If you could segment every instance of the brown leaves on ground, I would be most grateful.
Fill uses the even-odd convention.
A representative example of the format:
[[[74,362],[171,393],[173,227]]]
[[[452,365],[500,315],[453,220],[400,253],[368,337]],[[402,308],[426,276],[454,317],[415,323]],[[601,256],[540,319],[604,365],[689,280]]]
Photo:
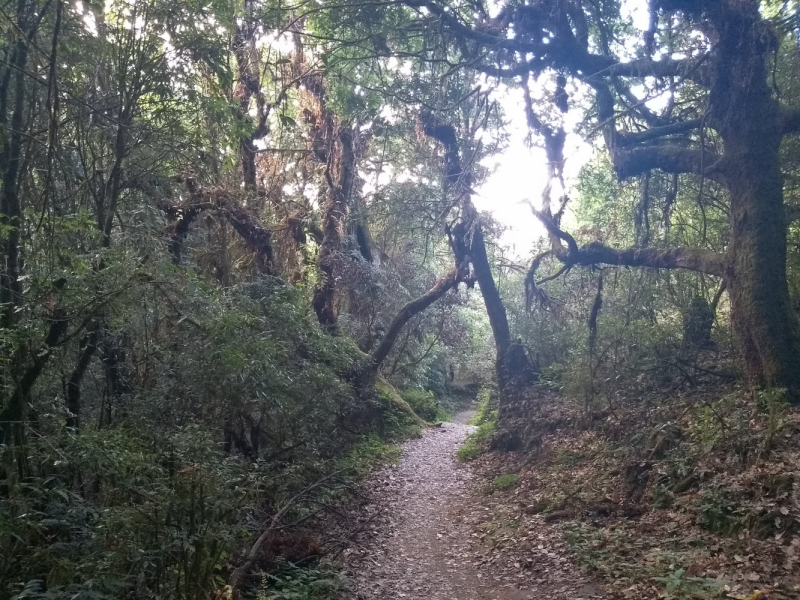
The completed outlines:
[[[485,501],[490,510],[482,526],[485,544],[494,548],[495,562],[518,564],[568,550],[586,572],[602,578],[611,597],[637,599],[800,598],[800,412],[783,408],[764,408],[764,414],[754,414],[752,399],[739,390],[693,391],[691,395],[645,399],[604,410],[585,411],[582,406],[539,388],[514,410],[515,417],[504,426],[517,429],[526,447],[525,452],[483,455],[476,468],[485,482],[507,472],[520,475],[517,486],[505,492],[494,491]]]
[[[571,600],[602,598],[599,588],[579,570],[569,557],[559,531],[546,525],[523,535],[516,507],[508,508],[496,498],[485,495],[481,481],[468,466],[456,462],[455,453],[470,429],[462,424],[446,424],[440,428],[428,429],[422,438],[408,442],[398,466],[382,470],[367,482],[368,498],[359,508],[360,519],[367,524],[343,555],[353,589],[345,598],[358,600],[416,598],[439,600],[528,600],[544,598]],[[524,542],[526,550],[524,556],[516,553]]]

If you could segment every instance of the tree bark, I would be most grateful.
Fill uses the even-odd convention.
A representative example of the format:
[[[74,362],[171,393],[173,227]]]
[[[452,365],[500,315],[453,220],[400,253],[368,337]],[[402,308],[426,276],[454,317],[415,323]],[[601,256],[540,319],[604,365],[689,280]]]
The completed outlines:
[[[729,289],[734,324],[741,343],[748,372],[752,380],[760,385],[783,387],[800,394],[800,338],[796,314],[792,307],[786,276],[786,230],[780,228],[782,210],[767,215],[770,193],[768,187],[760,191],[732,189],[733,210],[732,217],[734,228],[731,246],[733,266]],[[757,179],[741,187],[749,188]],[[782,201],[777,208],[782,209]]]
[[[77,429],[80,425],[81,399],[81,383],[92,358],[96,352],[101,327],[99,322],[95,322],[91,326],[81,343],[78,361],[69,378],[64,383],[64,389],[67,411],[66,426]]]
[[[7,402],[0,413],[0,443],[9,446],[16,444],[21,445],[24,438],[25,407],[31,391],[34,385],[51,356],[53,348],[61,343],[67,329],[67,320],[62,310],[57,309],[52,316],[43,345],[36,354],[32,363],[20,378]]]
[[[520,391],[536,380],[537,375],[522,345],[513,341],[508,322],[506,310],[493,276],[486,251],[485,241],[480,224],[476,217],[471,228],[462,223],[454,229],[453,236],[459,243],[467,247],[476,278],[480,288],[492,330],[496,348],[495,372],[501,397],[505,403],[518,396]]]
[[[793,401],[800,402],[800,325],[791,303],[786,273],[787,242],[781,166],[779,151],[782,135],[787,128],[785,119],[768,86],[767,58],[771,50],[771,33],[760,16],[757,2],[728,6],[718,13],[710,12],[710,17],[719,36],[714,55],[709,103],[710,121],[719,132],[725,145],[726,175],[731,205],[730,273],[728,279],[734,326],[740,340],[749,376],[754,383],[789,389]]]
[[[257,186],[257,172],[256,163],[257,149],[255,141],[265,136],[269,130],[267,121],[271,107],[267,105],[261,87],[256,41],[258,30],[258,19],[254,12],[254,0],[245,0],[242,7],[242,14],[238,17],[232,42],[234,54],[236,58],[238,79],[235,94],[239,101],[239,107],[237,116],[244,126],[250,122],[250,103],[255,96],[257,111],[257,124],[251,131],[242,135],[239,140],[240,159],[243,181],[246,189],[255,190]]]
[[[5,267],[0,274],[0,324],[5,328],[10,328],[15,322],[15,307],[22,302],[22,287],[19,281],[21,273],[20,246],[20,233],[23,223],[23,212],[19,191],[19,181],[22,174],[23,156],[23,140],[26,91],[25,79],[29,44],[28,26],[29,12],[32,8],[26,0],[17,0],[17,26],[16,39],[7,69],[0,88],[0,127],[7,124],[7,110],[10,85],[13,81],[13,108],[10,123],[7,129],[7,139],[0,152],[0,168],[2,168],[2,195],[0,195],[0,227],[6,228],[1,237],[6,238],[3,247]]]
[[[485,242],[479,217],[471,199],[469,173],[463,173],[456,132],[452,126],[438,123],[430,113],[424,111],[420,116],[420,122],[426,134],[440,142],[445,148],[444,181],[446,186],[455,196],[462,212],[462,219],[451,230],[451,246],[458,265],[467,260],[473,265],[475,278],[478,282],[490,322],[496,347],[495,371],[501,399],[505,405],[518,396],[521,390],[538,377],[521,344],[513,343],[504,304],[494,280],[486,251]]]
[[[336,137],[334,150],[328,158],[329,167],[326,173],[329,188],[328,201],[323,220],[323,239],[319,253],[318,266],[321,272],[322,280],[315,290],[313,300],[313,307],[321,325],[331,333],[335,333],[338,317],[335,301],[336,291],[335,262],[340,251],[344,230],[344,224],[349,208],[348,201],[355,175],[355,157],[353,135],[349,130],[342,129]]]
[[[733,322],[740,341],[748,374],[755,384],[786,388],[792,391],[795,401],[800,400],[800,327],[791,301],[786,274],[787,249],[785,216],[783,204],[783,181],[778,153],[780,139],[777,133],[777,119],[763,118],[752,124],[743,119],[729,131],[723,131],[727,154],[730,158],[729,187],[731,203],[731,235],[730,250],[731,270],[728,282]],[[773,103],[767,98],[768,105]]]

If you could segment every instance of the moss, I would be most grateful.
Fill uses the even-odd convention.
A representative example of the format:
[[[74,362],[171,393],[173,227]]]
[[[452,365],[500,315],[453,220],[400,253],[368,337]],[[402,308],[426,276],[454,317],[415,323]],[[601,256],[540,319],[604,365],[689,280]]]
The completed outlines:
[[[375,379],[374,384],[375,389],[380,400],[392,407],[398,410],[411,420],[413,424],[421,428],[426,428],[430,424],[417,415],[409,404],[394,387],[382,376],[378,375]]]
[[[436,398],[432,392],[413,389],[402,391],[402,396],[407,402],[418,416],[429,422],[446,421],[451,417]]]
[[[519,482],[519,475],[515,474],[503,474],[496,477],[492,484],[492,489],[495,491],[504,491],[517,486]]]
[[[469,422],[470,425],[479,426],[488,422],[493,422],[497,420],[498,416],[496,405],[496,391],[489,387],[484,387],[478,392],[477,401],[476,412]]]
[[[497,395],[492,388],[484,387],[478,394],[477,412],[468,423],[477,427],[469,436],[457,452],[458,459],[464,461],[472,460],[481,454],[484,449],[488,447],[490,441],[495,433],[498,419],[498,412],[495,407]]]
[[[480,455],[487,446],[493,435],[496,427],[496,421],[489,421],[477,427],[476,430],[469,435],[462,446],[457,450],[457,459],[464,461],[470,461]]]

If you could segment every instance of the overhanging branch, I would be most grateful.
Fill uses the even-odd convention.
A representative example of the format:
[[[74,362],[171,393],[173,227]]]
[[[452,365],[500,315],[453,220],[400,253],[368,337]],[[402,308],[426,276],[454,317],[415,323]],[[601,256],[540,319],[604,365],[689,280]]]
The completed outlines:
[[[684,269],[725,278],[727,270],[727,261],[724,255],[708,250],[696,248],[673,248],[669,249],[645,248],[614,249],[597,242],[593,242],[581,248],[576,256],[568,258],[572,265],[589,266],[599,264],[634,267],[645,267],[659,269]]]
[[[570,266],[589,266],[599,264],[634,267],[646,267],[660,269],[684,269],[725,278],[727,274],[728,264],[725,255],[700,248],[639,248],[617,249],[606,246],[599,242],[593,242],[579,248],[573,237],[561,230],[549,219],[539,211],[534,212],[551,234],[568,241],[568,251],[564,253],[552,252],[563,264]]]
[[[525,280],[526,304],[529,310],[533,301],[546,299],[546,294],[539,288],[535,279],[535,274],[543,259],[550,255],[554,256],[564,265],[554,278],[573,266],[590,266],[602,264],[617,266],[638,267],[660,269],[684,269],[715,276],[726,279],[728,271],[728,262],[725,255],[700,248],[638,248],[616,249],[595,241],[579,248],[573,237],[562,230],[546,215],[532,207],[533,213],[543,224],[554,241],[552,249],[537,256],[532,263]],[[557,240],[564,240],[567,244],[566,250]],[[552,278],[546,278],[541,283]]]
[[[386,334],[380,343],[370,355],[365,375],[375,374],[389,354],[398,336],[409,320],[426,309],[446,294],[450,290],[457,286],[460,280],[460,275],[466,271],[466,265],[460,269],[455,268],[445,276],[438,280],[434,286],[423,295],[407,303],[398,313],[393,320]]]
[[[419,9],[424,8],[441,22],[442,26],[462,40],[470,40],[491,51],[508,51],[525,56],[534,55],[524,61],[505,67],[494,64],[480,64],[470,63],[473,68],[495,77],[513,77],[539,71],[545,66],[567,70],[578,78],[599,77],[628,77],[635,78],[658,77],[683,77],[703,84],[703,75],[700,68],[707,59],[707,55],[680,60],[663,60],[639,59],[621,63],[612,57],[588,52],[569,30],[560,31],[562,35],[550,38],[546,44],[541,40],[524,39],[520,36],[510,37],[477,29],[465,24],[443,6],[427,0],[404,0],[407,6]],[[508,23],[497,22],[501,29],[507,29]]]
[[[682,148],[670,145],[654,145],[628,148],[618,146],[611,148],[613,164],[618,177],[624,179],[643,174],[654,169],[658,169],[667,173],[680,174],[694,174],[703,176],[725,186],[726,181],[723,158],[714,152]]]
[[[672,124],[648,128],[644,131],[637,133],[627,133],[619,132],[617,142],[621,146],[631,146],[635,144],[646,142],[681,133],[685,133],[700,128],[703,124],[702,119],[693,119]]]

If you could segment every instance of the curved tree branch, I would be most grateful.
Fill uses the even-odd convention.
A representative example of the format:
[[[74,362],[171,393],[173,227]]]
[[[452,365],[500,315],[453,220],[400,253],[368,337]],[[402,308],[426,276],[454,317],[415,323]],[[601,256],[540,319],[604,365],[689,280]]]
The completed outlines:
[[[455,268],[445,276],[438,280],[434,286],[423,295],[407,303],[394,318],[381,342],[369,356],[369,360],[362,376],[370,376],[376,373],[389,354],[398,336],[408,321],[426,309],[452,289],[456,287],[466,271],[466,264],[460,268]]]
[[[205,210],[216,210],[225,218],[250,248],[264,260],[263,270],[268,274],[273,274],[274,263],[273,259],[272,234],[259,220],[242,207],[223,188],[201,188],[193,178],[184,178],[191,199],[185,206],[179,207],[165,205],[161,207],[173,220],[167,229],[170,250],[174,262],[179,263],[183,242],[193,221]]]
[[[600,264],[634,267],[643,267],[661,269],[684,269],[716,276],[725,279],[729,268],[727,258],[723,254],[699,248],[639,248],[617,249],[606,246],[598,241],[579,247],[573,237],[556,226],[553,221],[539,211],[533,209],[534,214],[538,217],[550,234],[566,241],[569,249],[551,252],[566,266],[588,266]],[[539,265],[535,260],[527,279],[532,280],[535,269]]]

